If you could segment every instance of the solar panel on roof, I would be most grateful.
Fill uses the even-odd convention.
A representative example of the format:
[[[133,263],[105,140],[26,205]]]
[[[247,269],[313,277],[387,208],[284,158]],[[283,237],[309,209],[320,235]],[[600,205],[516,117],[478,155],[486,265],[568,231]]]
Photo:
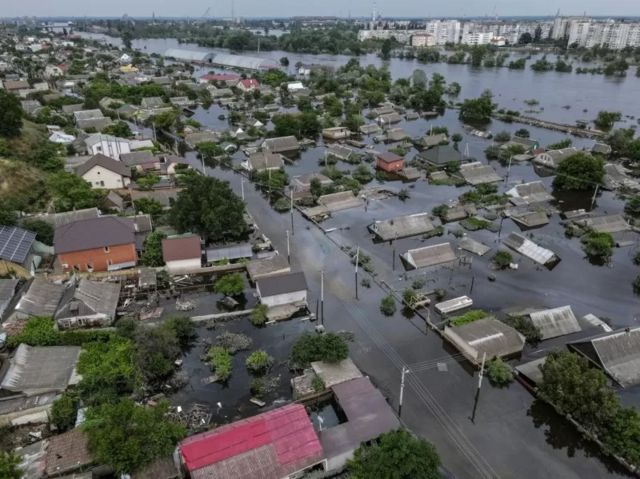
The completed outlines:
[[[0,259],[6,260],[20,264],[24,263],[34,241],[36,236],[33,232],[14,226],[0,226]]]

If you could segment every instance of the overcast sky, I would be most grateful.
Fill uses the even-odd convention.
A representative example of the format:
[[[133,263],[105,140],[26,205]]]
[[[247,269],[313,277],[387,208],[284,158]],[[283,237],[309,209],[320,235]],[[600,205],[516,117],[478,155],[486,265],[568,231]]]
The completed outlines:
[[[453,16],[457,17],[489,15],[500,15],[553,15],[559,7],[562,14],[575,15],[585,13],[589,15],[640,16],[640,0],[486,0],[451,0],[434,2],[426,0],[377,0],[378,11],[384,16],[409,16],[422,17]],[[221,17],[230,16],[232,0],[110,0],[106,1],[86,0],[0,0],[0,16],[7,17],[28,15],[45,16],[103,16],[118,17],[126,13],[131,16],[150,16],[155,11],[156,16],[186,16],[199,17],[211,6],[210,16]],[[373,0],[235,0],[235,16],[260,17],[305,15],[370,16],[373,6]]]

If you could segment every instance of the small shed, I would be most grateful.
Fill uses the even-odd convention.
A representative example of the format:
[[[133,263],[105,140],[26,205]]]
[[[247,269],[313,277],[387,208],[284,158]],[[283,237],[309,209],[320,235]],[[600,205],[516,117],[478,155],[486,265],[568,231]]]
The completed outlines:
[[[570,306],[566,305],[561,307],[534,312],[530,314],[530,318],[533,325],[539,329],[543,340],[549,339],[577,332],[582,330]]]
[[[519,353],[524,349],[525,337],[513,328],[493,318],[484,318],[461,326],[445,327],[443,336],[449,341],[468,359],[477,365],[481,365],[485,352],[487,362],[495,358],[511,356]]]
[[[446,263],[449,263],[457,260],[457,257],[449,242],[408,250],[405,254],[401,256],[404,261],[407,268],[410,269],[415,269],[424,268]]]
[[[269,307],[281,306],[282,305],[307,303],[307,283],[303,272],[296,272],[282,275],[263,277],[256,282],[256,290],[261,303]]]
[[[460,166],[460,173],[467,183],[474,186],[476,185],[488,183],[493,183],[501,181],[502,179],[490,165],[486,165],[479,162],[471,162]]]
[[[179,236],[171,236],[162,240],[162,247],[163,257],[166,267],[170,274],[183,274],[186,272],[196,270],[201,268],[202,251],[201,248],[201,238],[197,235],[188,234]]]
[[[376,168],[377,168],[386,172],[396,172],[402,170],[404,166],[404,159],[400,156],[394,153],[389,152],[376,153]]]
[[[435,230],[428,213],[423,212],[410,215],[402,216],[375,222],[368,226],[369,231],[374,234],[380,241],[388,241],[396,239],[409,237],[428,233]]]

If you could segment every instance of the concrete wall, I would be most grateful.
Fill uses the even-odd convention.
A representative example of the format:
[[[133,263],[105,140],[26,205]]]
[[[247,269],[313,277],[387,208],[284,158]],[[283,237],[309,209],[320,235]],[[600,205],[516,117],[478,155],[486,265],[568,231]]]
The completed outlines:
[[[129,178],[123,177],[119,174],[99,166],[95,166],[82,176],[84,180],[91,184],[92,188],[120,189],[126,187],[129,183]]]
[[[110,247],[106,250],[102,248],[59,254],[58,258],[65,272],[72,271],[76,265],[78,270],[84,272],[89,271],[88,265],[93,265],[93,271],[107,271],[109,266],[125,263],[136,262],[137,256],[135,243],[124,245],[119,245]]]
[[[260,301],[263,304],[269,307],[277,306],[294,303],[305,302],[307,301],[307,291],[305,290],[303,291],[290,293],[272,296],[264,297],[261,296]]]
[[[104,314],[97,314],[95,315],[60,318],[55,321],[60,329],[75,329],[97,327],[102,327],[111,325],[114,319]]]
[[[195,270],[201,268],[201,257],[196,259],[190,259],[174,261],[170,261],[166,263],[166,268],[170,274],[178,274],[187,272]]]

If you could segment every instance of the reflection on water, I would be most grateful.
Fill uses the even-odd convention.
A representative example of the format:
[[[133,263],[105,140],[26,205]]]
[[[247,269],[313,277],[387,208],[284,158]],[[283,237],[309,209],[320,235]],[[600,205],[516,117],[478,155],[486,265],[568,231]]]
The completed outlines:
[[[567,457],[574,457],[577,451],[581,451],[586,457],[594,457],[599,459],[607,468],[608,472],[618,474],[625,477],[635,477],[616,462],[609,457],[603,454],[595,443],[585,438],[578,432],[574,426],[555,412],[549,405],[536,398],[527,412],[527,415],[532,418],[533,424],[535,428],[544,428],[546,442],[555,449],[566,449]]]

